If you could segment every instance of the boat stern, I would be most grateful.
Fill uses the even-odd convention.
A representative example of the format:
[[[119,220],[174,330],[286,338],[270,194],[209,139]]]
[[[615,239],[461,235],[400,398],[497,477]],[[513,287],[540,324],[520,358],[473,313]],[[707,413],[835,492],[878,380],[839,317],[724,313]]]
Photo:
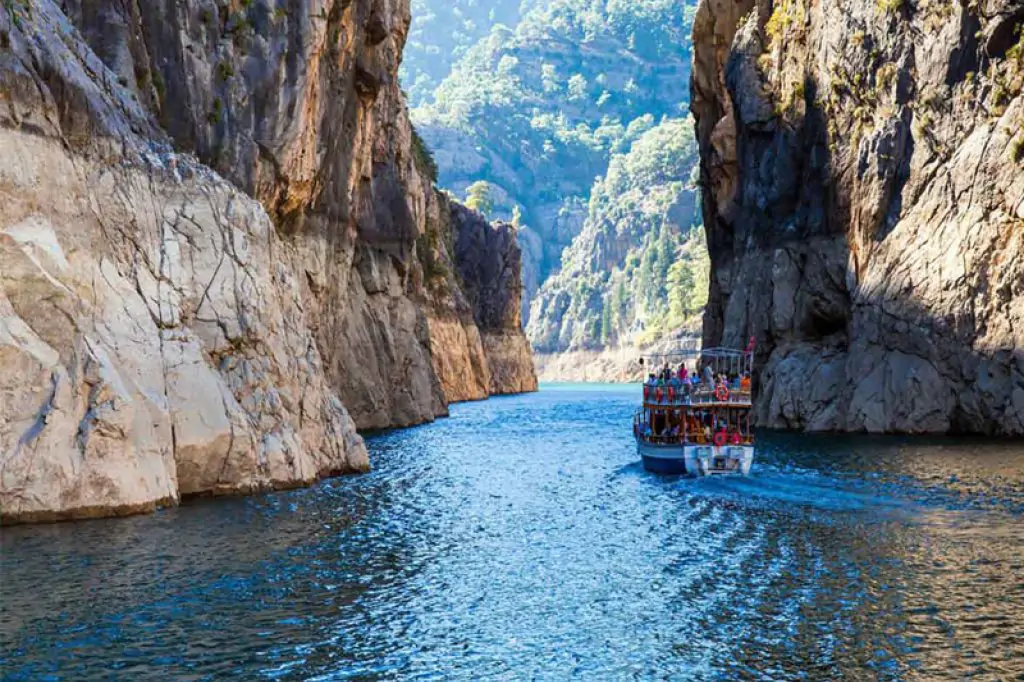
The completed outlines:
[[[700,445],[671,445],[655,444],[638,441],[637,447],[645,469],[654,473],[673,475],[687,475],[695,477],[733,475],[748,475],[753,464],[754,449],[752,445],[730,445],[722,446]]]
[[[752,445],[726,445],[722,446],[700,445],[686,445],[684,451],[687,471],[697,476],[748,475],[752,466],[753,461],[754,449]]]

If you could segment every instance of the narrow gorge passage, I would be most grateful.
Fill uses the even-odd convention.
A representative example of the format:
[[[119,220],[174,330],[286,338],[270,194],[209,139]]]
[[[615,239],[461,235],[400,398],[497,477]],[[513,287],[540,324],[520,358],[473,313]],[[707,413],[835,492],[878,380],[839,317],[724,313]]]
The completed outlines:
[[[1024,680],[1024,12],[1024,0],[3,0],[0,4],[0,680],[461,680],[903,681]]]

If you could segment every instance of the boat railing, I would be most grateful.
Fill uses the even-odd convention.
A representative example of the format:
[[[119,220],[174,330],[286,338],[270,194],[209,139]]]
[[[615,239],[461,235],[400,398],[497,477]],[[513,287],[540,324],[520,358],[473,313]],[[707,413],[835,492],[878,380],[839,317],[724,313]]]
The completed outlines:
[[[732,404],[749,406],[753,398],[750,389],[732,389],[720,386],[714,389],[704,387],[699,385],[688,387],[684,385],[679,386],[669,385],[664,386],[644,384],[644,403],[671,406],[676,406]]]
[[[734,374],[750,376],[753,372],[755,342],[753,338],[744,350],[729,348],[685,348],[663,353],[645,353],[639,360],[639,365],[650,369],[657,373],[657,368],[673,368],[678,365],[690,365],[700,371],[710,369],[715,375],[722,374],[728,376]]]
[[[634,436],[641,442],[657,445],[716,445],[714,435],[709,435],[699,428],[685,430],[675,433],[664,433],[658,434],[651,432],[645,420],[645,411],[641,408],[634,413],[633,426]],[[753,445],[753,436],[748,433],[739,433],[739,442],[733,442],[731,433],[728,442],[722,445]]]
[[[713,438],[709,439],[700,434],[660,435],[646,434],[641,431],[636,433],[636,437],[642,442],[655,445],[716,445]],[[730,441],[724,444],[724,446],[735,446],[752,445],[754,441],[749,437],[742,437],[738,443]]]

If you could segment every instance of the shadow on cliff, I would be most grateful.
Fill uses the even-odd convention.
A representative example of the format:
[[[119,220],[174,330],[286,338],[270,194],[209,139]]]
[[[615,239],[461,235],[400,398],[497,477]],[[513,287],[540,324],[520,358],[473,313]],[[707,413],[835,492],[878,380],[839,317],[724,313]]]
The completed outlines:
[[[727,216],[709,200],[705,213],[713,270],[704,327],[704,345],[743,347],[751,334],[757,338],[755,389],[759,390],[758,421],[765,426],[803,430],[1024,435],[1024,352],[1013,344],[1013,299],[1024,295],[1012,233],[999,235],[999,225],[980,223],[972,238],[993,265],[1003,259],[1001,270],[986,265],[980,279],[965,264],[964,281],[942,296],[920,283],[950,250],[922,230],[939,229],[907,218],[929,186],[911,182],[916,141],[913,127],[912,82],[896,84],[898,114],[867,129],[837,130],[815,79],[804,79],[803,117],[780,113],[768,124],[743,119],[756,106],[738,99],[736,106],[736,198]],[[731,62],[744,56],[733,53],[728,70],[732,92],[740,69]],[[956,164],[957,154],[928,163]],[[948,222],[966,220],[963,207],[951,207],[960,213]],[[704,181],[717,179],[711,173],[705,166]],[[919,131],[927,144],[930,130]]]

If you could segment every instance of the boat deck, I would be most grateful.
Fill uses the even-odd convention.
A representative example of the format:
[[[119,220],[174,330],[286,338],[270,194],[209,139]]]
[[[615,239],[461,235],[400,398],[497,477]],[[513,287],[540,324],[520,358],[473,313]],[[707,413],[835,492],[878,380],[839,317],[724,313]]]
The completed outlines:
[[[675,401],[671,402],[667,401],[648,401],[644,400],[644,406],[649,407],[681,407],[718,408],[741,408],[752,409],[753,405],[749,400],[744,402],[738,401],[725,401],[697,402]]]

